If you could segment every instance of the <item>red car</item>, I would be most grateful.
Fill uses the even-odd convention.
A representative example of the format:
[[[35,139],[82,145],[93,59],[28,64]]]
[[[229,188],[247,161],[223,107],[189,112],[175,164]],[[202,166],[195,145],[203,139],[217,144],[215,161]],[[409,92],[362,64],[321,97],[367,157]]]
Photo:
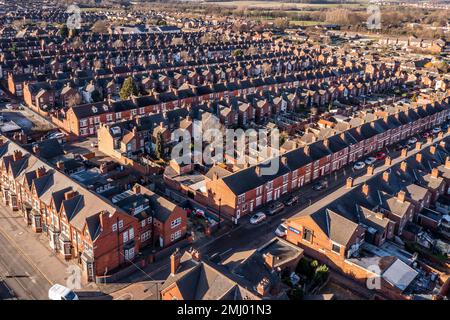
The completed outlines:
[[[383,152],[378,152],[375,154],[375,158],[378,160],[382,160],[386,158],[386,154]]]

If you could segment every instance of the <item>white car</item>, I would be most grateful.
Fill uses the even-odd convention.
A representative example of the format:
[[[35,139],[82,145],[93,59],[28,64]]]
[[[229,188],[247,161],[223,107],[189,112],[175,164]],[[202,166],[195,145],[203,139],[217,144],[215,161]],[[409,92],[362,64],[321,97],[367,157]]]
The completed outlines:
[[[417,142],[417,138],[413,137],[411,137],[408,141],[409,144],[415,144]]]
[[[431,131],[435,134],[436,134],[440,132],[441,130],[441,128],[437,127],[436,127]]]
[[[364,168],[365,167],[365,163],[361,161],[357,162],[356,162],[353,167],[356,170],[360,170]]]
[[[370,165],[376,162],[376,158],[374,157],[369,157],[365,160],[365,164]]]
[[[60,139],[65,137],[65,134],[61,132],[56,132],[51,134],[47,137],[50,139]]]
[[[66,287],[59,284],[55,284],[49,289],[48,296],[50,300],[79,300],[77,294],[70,289]]]
[[[250,218],[250,223],[253,224],[257,224],[261,222],[266,219],[266,215],[262,212],[258,212]]]
[[[10,110],[14,108],[13,107],[12,104],[9,103],[5,105],[6,109]]]
[[[285,237],[286,235],[287,229],[286,225],[282,224],[280,224],[275,231],[276,236],[281,237]]]

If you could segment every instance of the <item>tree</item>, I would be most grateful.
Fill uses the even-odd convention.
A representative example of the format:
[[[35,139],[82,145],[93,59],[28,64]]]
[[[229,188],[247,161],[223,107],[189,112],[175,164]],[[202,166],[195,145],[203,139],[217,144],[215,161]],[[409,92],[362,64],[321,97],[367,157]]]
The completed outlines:
[[[243,50],[241,49],[237,49],[232,52],[232,56],[239,56],[243,55]]]
[[[64,24],[60,29],[60,33],[61,37],[65,38],[68,37],[69,33],[69,30],[66,24]]]
[[[162,159],[164,155],[164,138],[161,132],[160,131],[157,135],[156,140],[155,152],[155,156],[159,159]]]
[[[76,106],[80,104],[82,100],[82,99],[81,95],[78,92],[73,95],[70,96],[67,101],[67,106],[70,108],[74,106]]]
[[[91,97],[93,101],[94,102],[99,102],[103,100],[102,94],[96,89],[91,93]]]
[[[135,82],[133,78],[132,77],[128,77],[124,82],[120,91],[120,93],[119,93],[122,100],[127,100],[130,96],[139,94],[139,91]]]
[[[184,45],[185,43],[184,39],[181,37],[174,37],[171,41],[171,45]]]
[[[108,33],[108,29],[110,25],[110,24],[108,21],[104,20],[97,20],[93,25],[91,29],[92,32],[97,33]]]

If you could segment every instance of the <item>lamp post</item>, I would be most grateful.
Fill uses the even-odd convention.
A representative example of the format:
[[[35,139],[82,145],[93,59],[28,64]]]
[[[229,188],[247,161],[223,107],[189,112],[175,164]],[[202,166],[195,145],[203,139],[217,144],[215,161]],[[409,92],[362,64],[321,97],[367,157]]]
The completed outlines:
[[[219,216],[218,229],[220,229],[221,225],[221,198],[217,199],[219,200],[219,205],[218,210]]]

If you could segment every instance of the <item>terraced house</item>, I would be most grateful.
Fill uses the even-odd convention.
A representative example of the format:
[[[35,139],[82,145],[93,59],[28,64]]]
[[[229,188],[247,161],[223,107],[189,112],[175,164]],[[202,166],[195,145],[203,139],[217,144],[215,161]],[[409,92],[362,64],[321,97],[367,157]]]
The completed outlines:
[[[161,247],[170,245],[183,238],[186,232],[186,214],[184,210],[148,191],[150,197],[140,195],[139,191],[130,198],[121,197],[119,202],[112,202],[88,190],[44,161],[2,136],[0,140],[0,186],[3,204],[22,215],[25,223],[37,233],[45,233],[48,237],[48,246],[67,260],[73,260],[79,263],[87,280],[95,281],[97,276],[113,273],[120,267],[128,264],[134,260],[141,248],[149,244],[149,238],[161,243]],[[146,204],[145,209],[134,200],[139,196],[142,204]]]
[[[277,173],[272,175],[262,175],[261,170],[268,162],[262,163],[219,178],[206,182],[208,205],[218,209],[220,204],[221,211],[237,219],[252,212],[257,208],[265,204],[278,199],[283,195],[306,184],[332,172],[347,164],[353,162],[370,153],[397,142],[416,133],[429,129],[445,120],[449,114],[449,98],[440,103],[431,104],[424,106],[418,106],[401,111],[396,114],[380,114],[378,119],[347,130],[337,135],[326,138],[284,153],[278,158],[279,164],[279,169]]]

